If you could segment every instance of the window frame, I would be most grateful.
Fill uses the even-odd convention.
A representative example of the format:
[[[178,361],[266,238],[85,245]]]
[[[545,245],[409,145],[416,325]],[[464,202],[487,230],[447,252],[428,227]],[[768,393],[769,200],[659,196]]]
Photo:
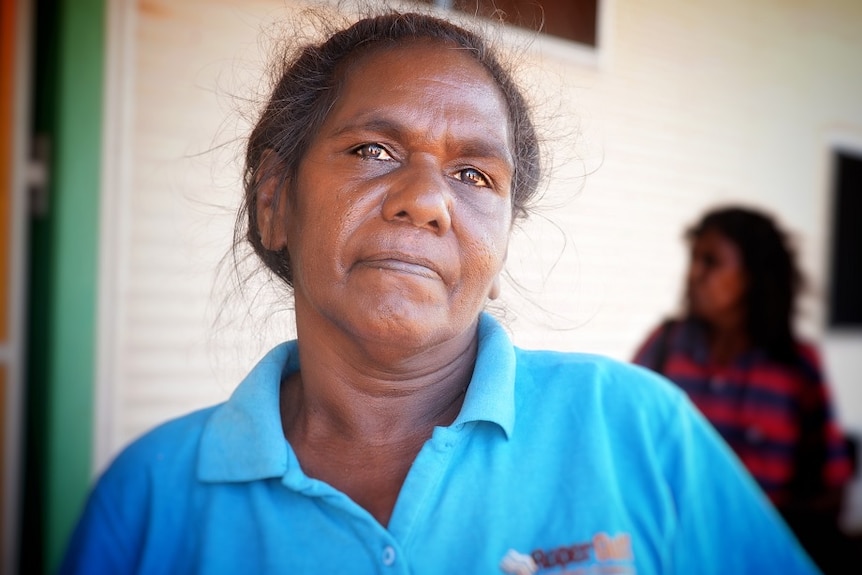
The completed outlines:
[[[611,29],[610,18],[613,8],[613,0],[596,0],[596,13],[595,44],[592,45],[511,24],[504,24],[506,42],[518,46],[524,46],[532,53],[542,58],[568,65],[578,65],[602,70],[608,65]],[[475,16],[453,9],[454,0],[430,0],[430,6],[445,13],[455,19],[463,19],[467,21],[487,20],[483,17]]]

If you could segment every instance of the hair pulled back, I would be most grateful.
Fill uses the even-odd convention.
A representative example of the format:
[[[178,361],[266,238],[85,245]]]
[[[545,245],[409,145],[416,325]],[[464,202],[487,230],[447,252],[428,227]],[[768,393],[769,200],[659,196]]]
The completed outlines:
[[[257,203],[260,191],[275,180],[276,201],[291,201],[282,197],[287,182],[295,179],[307,149],[339,96],[343,77],[349,64],[373,49],[390,47],[418,39],[432,39],[467,51],[489,72],[507,103],[512,152],[515,165],[511,191],[513,220],[526,218],[531,200],[537,191],[540,175],[540,155],[538,139],[526,100],[511,75],[479,35],[443,19],[428,14],[392,12],[364,18],[332,34],[321,43],[306,45],[283,61],[281,74],[251,134],[246,148],[244,172],[244,201],[238,217],[235,235],[237,244],[246,239],[267,267],[292,287],[292,271],[287,250],[270,251],[262,244],[257,217]]]
[[[774,359],[788,363],[793,362],[797,357],[793,325],[797,299],[804,286],[804,278],[798,267],[795,254],[788,237],[778,226],[772,217],[756,209],[732,206],[715,209],[707,213],[686,234],[688,239],[693,240],[710,230],[716,231],[734,243],[740,252],[748,283],[744,299],[747,315],[747,332],[753,344],[763,349]]]

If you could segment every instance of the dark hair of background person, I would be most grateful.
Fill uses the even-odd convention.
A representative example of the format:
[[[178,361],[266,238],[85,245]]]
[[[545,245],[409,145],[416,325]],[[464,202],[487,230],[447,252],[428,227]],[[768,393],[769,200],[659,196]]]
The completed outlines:
[[[691,242],[709,230],[715,230],[734,243],[740,252],[748,282],[745,298],[747,332],[753,345],[762,349],[774,360],[784,363],[795,363],[797,356],[793,326],[798,297],[805,285],[804,278],[796,263],[796,255],[789,238],[768,214],[751,208],[735,207],[724,207],[709,211],[692,227],[686,232],[686,238]]]
[[[292,273],[287,250],[270,251],[262,244],[257,217],[257,199],[259,191],[276,179],[276,202],[292,200],[279,197],[295,177],[308,147],[340,94],[344,78],[352,63],[374,49],[384,49],[419,39],[432,39],[468,51],[489,72],[507,103],[514,167],[512,186],[512,204],[513,220],[525,219],[538,187],[541,170],[539,142],[526,100],[511,75],[480,36],[437,17],[419,13],[388,11],[336,32],[324,42],[305,46],[281,59],[279,78],[263,111],[249,138],[245,157],[244,180],[244,201],[238,214],[234,234],[234,249],[247,240],[266,266],[292,288]]]

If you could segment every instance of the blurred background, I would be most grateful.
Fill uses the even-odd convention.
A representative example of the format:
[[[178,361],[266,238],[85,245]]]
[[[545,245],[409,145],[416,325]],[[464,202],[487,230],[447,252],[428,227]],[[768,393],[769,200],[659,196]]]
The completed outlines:
[[[241,145],[267,86],[267,61],[280,37],[279,23],[305,5],[291,0],[2,0],[0,27],[0,404],[2,573],[54,571],[93,478],[128,441],[166,419],[225,399],[248,369],[272,344],[293,336],[289,300],[272,281],[232,265],[232,230],[241,193]],[[800,333],[821,347],[839,424],[850,438],[862,435],[862,54],[862,3],[857,0],[568,0],[495,3],[524,21],[492,35],[513,57],[538,112],[553,169],[537,213],[512,238],[502,311],[517,345],[603,353],[627,361],[649,330],[679,307],[688,255],[682,232],[707,209],[730,201],[767,209],[794,235],[802,266],[811,284],[797,325]],[[847,534],[862,533],[862,480],[857,473],[842,519]],[[471,1],[437,3],[440,10],[473,23],[492,13]],[[538,3],[545,11],[544,33],[532,32]]]

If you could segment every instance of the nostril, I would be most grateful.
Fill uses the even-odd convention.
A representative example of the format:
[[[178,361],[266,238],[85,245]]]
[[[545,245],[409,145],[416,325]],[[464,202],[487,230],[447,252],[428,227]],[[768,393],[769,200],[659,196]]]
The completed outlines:
[[[408,182],[402,186],[388,190],[381,206],[381,216],[386,220],[392,222],[407,223],[432,231],[438,235],[449,229],[450,223],[449,205],[446,190],[439,185],[427,183],[424,177],[420,181]]]
[[[405,220],[412,221],[410,215],[407,210],[402,210],[395,214],[394,218],[398,220]],[[440,224],[436,218],[425,223],[425,225],[435,230],[440,230]]]

